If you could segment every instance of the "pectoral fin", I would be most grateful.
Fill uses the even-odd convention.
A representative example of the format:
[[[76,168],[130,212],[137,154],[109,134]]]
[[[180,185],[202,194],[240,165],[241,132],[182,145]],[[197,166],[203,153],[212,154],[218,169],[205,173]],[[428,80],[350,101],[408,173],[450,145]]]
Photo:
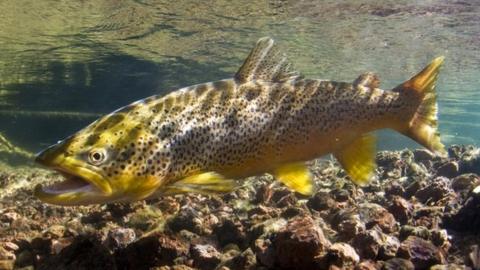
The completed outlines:
[[[167,194],[174,194],[191,192],[196,193],[205,194],[226,193],[232,191],[237,185],[235,180],[225,178],[224,176],[215,172],[206,172],[193,175],[180,180],[166,186],[162,193]]]
[[[283,165],[274,170],[273,175],[280,181],[288,187],[304,195],[309,195],[313,194],[314,189],[314,185],[312,176],[310,172],[304,163],[292,163]]]
[[[374,135],[369,134],[365,134],[348,145],[336,153],[334,155],[351,178],[353,182],[359,185],[365,185],[369,181],[373,174],[376,167],[375,159],[376,147],[376,139]]]

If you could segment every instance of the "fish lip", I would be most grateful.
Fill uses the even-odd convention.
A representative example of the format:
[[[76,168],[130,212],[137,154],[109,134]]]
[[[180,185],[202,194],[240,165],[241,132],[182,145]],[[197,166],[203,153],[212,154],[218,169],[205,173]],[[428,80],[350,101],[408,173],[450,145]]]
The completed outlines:
[[[57,182],[48,186],[37,185],[34,191],[34,195],[42,200],[56,204],[67,205],[74,205],[79,204],[74,202],[70,203],[66,199],[62,200],[62,194],[79,195],[74,199],[82,199],[79,197],[97,197],[97,199],[100,197],[107,198],[112,195],[112,188],[109,183],[101,173],[98,168],[87,163],[78,161],[72,157],[64,154],[57,155],[53,154],[52,147],[50,147],[36,155],[35,162],[43,166],[58,172],[66,179],[61,182]],[[72,180],[85,182],[87,185],[77,190],[66,190],[65,192],[48,190],[48,188]]]

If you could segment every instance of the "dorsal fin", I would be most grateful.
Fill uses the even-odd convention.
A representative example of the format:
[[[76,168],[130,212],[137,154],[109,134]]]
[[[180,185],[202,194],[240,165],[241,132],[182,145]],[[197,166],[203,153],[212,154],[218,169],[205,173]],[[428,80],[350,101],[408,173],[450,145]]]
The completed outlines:
[[[358,78],[354,80],[353,85],[356,86],[361,86],[372,89],[378,88],[380,84],[380,81],[378,77],[375,73],[371,72],[368,72],[361,74]]]
[[[288,62],[285,54],[281,52],[270,37],[263,37],[257,41],[256,45],[252,50],[241,67],[235,75],[236,80],[241,83],[247,82],[253,80],[259,80],[275,82],[280,82],[295,78],[299,76],[299,73],[292,69],[292,65]]]

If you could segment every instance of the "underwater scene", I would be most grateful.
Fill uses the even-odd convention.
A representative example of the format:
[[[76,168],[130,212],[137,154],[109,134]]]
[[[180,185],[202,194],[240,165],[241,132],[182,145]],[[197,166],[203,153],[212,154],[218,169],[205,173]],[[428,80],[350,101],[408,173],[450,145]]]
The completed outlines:
[[[480,4],[479,0],[370,0],[351,1],[312,0],[216,1],[114,0],[52,1],[2,0],[0,6],[0,269],[217,269],[221,270],[260,269],[480,269]]]

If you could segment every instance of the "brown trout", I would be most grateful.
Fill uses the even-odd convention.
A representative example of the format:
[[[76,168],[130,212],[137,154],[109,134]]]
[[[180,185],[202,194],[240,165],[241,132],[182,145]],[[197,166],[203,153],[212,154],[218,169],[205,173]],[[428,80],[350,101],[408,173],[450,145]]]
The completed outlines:
[[[372,73],[365,73],[351,83],[303,78],[294,69],[271,39],[267,37],[259,40],[233,78],[185,87],[164,96],[152,96],[133,103],[99,119],[75,134],[39,153],[36,161],[61,173],[65,178],[62,182],[35,188],[35,195],[44,202],[61,205],[78,205],[139,200],[161,195],[190,192],[207,193],[230,192],[239,179],[264,173],[269,173],[290,188],[307,196],[314,192],[314,182],[305,162],[329,153],[333,154],[353,181],[360,185],[367,183],[375,171],[375,138],[370,132],[379,129],[390,128],[407,136],[439,155],[446,155],[437,130],[437,103],[434,88],[443,57],[436,58],[414,77],[391,90],[380,90],[378,77]]]

